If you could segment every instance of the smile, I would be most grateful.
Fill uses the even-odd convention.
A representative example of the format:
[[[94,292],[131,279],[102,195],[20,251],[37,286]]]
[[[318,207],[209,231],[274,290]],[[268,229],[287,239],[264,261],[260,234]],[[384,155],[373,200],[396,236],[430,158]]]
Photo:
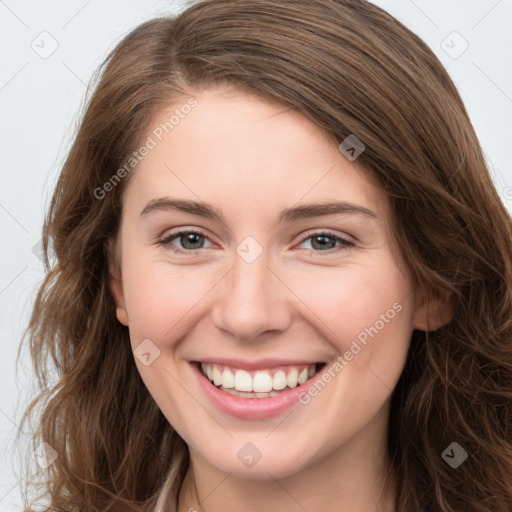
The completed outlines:
[[[299,396],[307,390],[313,377],[319,378],[319,374],[327,367],[327,363],[307,363],[283,364],[283,361],[255,365],[247,363],[238,364],[232,361],[215,362],[211,360],[207,362],[190,361],[191,367],[206,398],[222,413],[242,419],[249,420],[262,420],[282,414],[295,405],[299,404]]]
[[[298,366],[281,366],[267,369],[248,371],[218,364],[205,363],[201,363],[201,368],[203,375],[207,377],[210,382],[223,391],[233,395],[248,398],[265,398],[275,396],[284,391],[296,388],[299,385],[303,384],[317,373],[317,367],[323,363]]]

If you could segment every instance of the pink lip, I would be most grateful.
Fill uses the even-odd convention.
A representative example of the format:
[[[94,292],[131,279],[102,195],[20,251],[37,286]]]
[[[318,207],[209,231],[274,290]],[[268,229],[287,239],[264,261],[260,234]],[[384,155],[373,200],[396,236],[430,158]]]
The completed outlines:
[[[197,363],[190,363],[192,368],[198,379],[200,385],[213,404],[223,413],[239,418],[249,420],[257,420],[269,418],[281,414],[299,402],[299,393],[306,391],[311,384],[308,380],[303,384],[291,390],[285,391],[276,396],[267,398],[257,399],[238,397],[222,391],[212,384],[203,374]],[[267,367],[269,366],[266,360]]]
[[[291,366],[289,365],[297,366],[312,365],[320,362],[320,360],[314,361],[297,360],[273,359],[266,359],[246,361],[241,359],[229,358],[201,358],[201,363],[216,364],[250,371],[253,370],[270,369],[279,366]]]

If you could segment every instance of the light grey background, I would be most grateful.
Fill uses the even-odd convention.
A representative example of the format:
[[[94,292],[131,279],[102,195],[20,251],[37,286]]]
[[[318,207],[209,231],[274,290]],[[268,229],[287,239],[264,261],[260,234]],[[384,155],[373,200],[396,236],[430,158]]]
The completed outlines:
[[[7,450],[11,450],[20,415],[31,392],[31,366],[25,352],[17,377],[15,373],[15,358],[21,334],[26,325],[37,286],[43,278],[43,267],[34,248],[40,239],[42,222],[60,166],[70,145],[79,109],[92,73],[116,43],[130,30],[140,23],[155,16],[178,12],[187,3],[180,1],[106,0],[30,1],[0,0],[0,35],[2,62],[0,69],[0,137],[2,153],[0,169],[0,215],[1,237],[0,264],[0,332],[2,336],[0,370],[0,511],[5,512],[22,510],[19,484],[24,475],[13,472]],[[512,210],[512,30],[512,0],[374,0],[416,33],[433,49],[448,70],[461,93],[488,160],[494,181],[508,209]]]

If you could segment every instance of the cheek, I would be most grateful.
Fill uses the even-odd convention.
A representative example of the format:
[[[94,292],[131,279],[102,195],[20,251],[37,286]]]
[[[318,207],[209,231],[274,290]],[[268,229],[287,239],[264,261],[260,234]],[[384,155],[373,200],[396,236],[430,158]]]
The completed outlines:
[[[396,267],[392,267],[367,277],[373,278],[366,280],[366,288],[361,290],[359,299],[353,298],[352,319],[350,337],[350,346],[346,351],[346,359],[352,357],[352,372],[367,372],[368,381],[376,383],[375,379],[381,382],[388,390],[394,388],[403,368],[412,332],[412,306],[405,281]]]
[[[129,320],[132,343],[136,344],[139,338],[149,338],[159,345],[171,342],[190,330],[190,323],[194,316],[194,309],[205,299],[214,282],[211,269],[197,267],[194,271],[164,262],[153,262],[143,265],[127,261],[125,267],[124,281],[126,305]]]
[[[318,392],[317,406],[325,413],[325,425],[331,425],[334,432],[341,419],[345,421],[349,410],[352,424],[360,428],[379,410],[391,394],[403,370],[412,332],[413,307],[407,281],[391,259],[381,258],[378,266],[357,266],[336,269],[329,278],[304,281],[304,294],[310,293],[310,303],[315,314],[309,317],[315,326],[338,351],[339,355],[331,367],[330,387],[331,393]],[[319,385],[317,389],[323,389],[323,385]]]
[[[412,331],[412,321],[413,315],[410,291],[406,279],[392,259],[380,258],[378,266],[347,266],[343,268],[328,268],[319,270],[306,277],[295,276],[297,294],[311,309],[310,320],[325,337],[343,354],[347,353],[347,358],[354,362],[353,366],[375,366],[390,368],[401,362],[401,356],[406,352]]]

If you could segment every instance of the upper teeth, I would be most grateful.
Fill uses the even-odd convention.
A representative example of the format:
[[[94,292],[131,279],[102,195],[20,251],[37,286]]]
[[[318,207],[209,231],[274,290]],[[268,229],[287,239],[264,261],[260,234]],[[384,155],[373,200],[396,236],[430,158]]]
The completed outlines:
[[[316,373],[316,365],[294,366],[284,366],[270,370],[259,370],[254,372],[250,372],[240,369],[235,369],[220,365],[207,363],[201,363],[201,367],[203,372],[214,385],[243,392],[270,392],[272,389],[277,390],[282,390],[287,387],[294,388],[305,382]]]

